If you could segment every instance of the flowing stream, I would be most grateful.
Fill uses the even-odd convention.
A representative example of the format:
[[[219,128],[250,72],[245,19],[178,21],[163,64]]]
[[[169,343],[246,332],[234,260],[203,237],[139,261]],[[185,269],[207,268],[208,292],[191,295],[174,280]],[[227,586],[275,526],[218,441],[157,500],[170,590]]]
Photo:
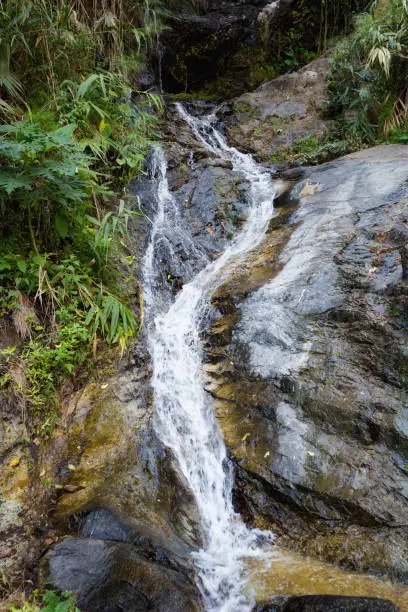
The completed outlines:
[[[215,261],[209,262],[203,253],[199,253],[183,230],[182,218],[168,186],[164,156],[160,148],[154,152],[151,172],[156,183],[157,199],[150,244],[145,256],[144,271],[145,320],[152,359],[156,430],[164,445],[170,449],[194,496],[201,519],[204,544],[202,549],[195,553],[193,559],[207,611],[244,612],[251,610],[253,603],[244,592],[246,573],[245,558],[264,556],[273,535],[247,528],[234,510],[232,502],[233,472],[227,456],[225,444],[217,424],[211,397],[205,392],[201,376],[203,352],[200,334],[204,326],[213,291],[233,269],[239,257],[256,247],[262,240],[273,212],[274,186],[268,173],[254,162],[251,156],[243,154],[228,145],[216,126],[216,117],[212,115],[201,118],[193,117],[181,105],[177,105],[177,111],[190,127],[197,140],[208,148],[213,155],[232,162],[234,170],[248,180],[250,185],[250,198],[247,221],[222,255]],[[188,253],[194,251],[194,257],[200,260],[202,269],[181,290],[174,301],[163,297],[163,290],[158,281],[160,275],[158,265],[163,248],[173,257],[174,233],[178,234],[176,242]]]

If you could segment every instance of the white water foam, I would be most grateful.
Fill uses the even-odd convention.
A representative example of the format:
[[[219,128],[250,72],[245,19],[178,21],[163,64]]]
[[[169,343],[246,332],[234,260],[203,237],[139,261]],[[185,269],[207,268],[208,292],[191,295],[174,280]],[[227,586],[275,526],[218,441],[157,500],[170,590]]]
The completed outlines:
[[[256,247],[263,238],[272,215],[275,190],[269,174],[249,156],[229,147],[214,125],[215,115],[199,118],[191,116],[180,104],[176,108],[196,137],[214,155],[232,162],[234,170],[250,182],[250,200],[247,220],[243,228],[217,260],[207,264],[179,293],[173,303],[164,305],[156,280],[158,276],[154,255],[170,227],[178,232],[175,218],[177,205],[168,187],[164,155],[158,150],[155,155],[157,190],[157,214],[154,220],[150,244],[144,262],[145,317],[153,367],[152,383],[154,391],[155,415],[155,428],[164,445],[170,448],[194,496],[201,518],[205,546],[192,556],[207,610],[213,612],[246,612],[251,610],[253,603],[244,591],[246,581],[245,558],[265,556],[266,544],[272,542],[272,534],[248,529],[234,510],[232,500],[233,475],[223,439],[216,420],[211,397],[204,391],[201,374],[203,355],[200,334],[213,291],[233,267],[239,257]]]

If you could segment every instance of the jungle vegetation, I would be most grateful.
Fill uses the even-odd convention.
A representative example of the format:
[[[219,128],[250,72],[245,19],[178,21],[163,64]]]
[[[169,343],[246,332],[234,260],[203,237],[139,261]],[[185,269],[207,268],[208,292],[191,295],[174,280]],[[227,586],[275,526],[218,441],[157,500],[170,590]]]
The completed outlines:
[[[137,332],[138,322],[131,309],[125,283],[117,283],[118,260],[126,261],[128,231],[135,214],[127,187],[129,180],[141,171],[146,152],[155,138],[155,120],[162,103],[158,95],[137,90],[137,78],[143,64],[144,52],[154,41],[162,26],[162,7],[151,4],[109,0],[99,2],[76,0],[3,0],[0,4],[0,312],[4,324],[11,320],[23,343],[5,351],[0,368],[0,388],[14,390],[27,400],[27,428],[31,433],[45,435],[51,430],[58,415],[56,390],[63,379],[75,377],[77,370],[88,366],[100,343],[117,345],[122,353]]]
[[[373,144],[379,141],[408,143],[408,3],[404,0],[375,0],[366,12],[355,16],[353,32],[336,46],[331,59],[331,70],[328,80],[328,112],[337,119],[338,129],[354,148]]]

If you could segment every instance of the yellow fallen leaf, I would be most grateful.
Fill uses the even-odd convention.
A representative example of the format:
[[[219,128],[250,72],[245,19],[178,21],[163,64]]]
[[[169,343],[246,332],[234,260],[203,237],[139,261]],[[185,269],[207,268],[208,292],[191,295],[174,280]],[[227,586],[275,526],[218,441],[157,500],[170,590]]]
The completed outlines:
[[[264,456],[265,459],[269,457],[270,455],[270,451],[267,451]]]
[[[251,433],[246,433],[242,439],[243,442],[247,440],[249,438],[250,434]]]
[[[72,471],[75,471],[76,470],[76,466],[70,463],[68,465],[68,469]]]
[[[315,453],[311,451],[307,451],[308,455],[312,457],[316,456],[315,455]]]
[[[14,468],[18,466],[20,463],[20,459],[16,458],[11,460],[9,465]]]
[[[45,469],[43,469],[40,473],[40,477],[43,477],[44,476],[46,472],[45,473]]]
[[[102,384],[101,386],[101,390],[102,388],[103,390],[107,388],[109,386],[106,382],[106,384]]]

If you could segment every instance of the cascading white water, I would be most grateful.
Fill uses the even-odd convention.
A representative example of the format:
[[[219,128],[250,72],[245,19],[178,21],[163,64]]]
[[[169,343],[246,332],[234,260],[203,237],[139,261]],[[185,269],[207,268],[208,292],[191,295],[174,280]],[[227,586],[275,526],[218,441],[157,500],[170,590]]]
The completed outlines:
[[[252,158],[228,146],[222,136],[214,126],[215,116],[194,118],[179,104],[177,110],[191,128],[195,136],[215,155],[232,161],[233,169],[249,181],[251,189],[247,221],[241,231],[217,260],[207,264],[179,293],[172,304],[162,300],[156,282],[158,274],[155,262],[155,253],[161,243],[168,241],[168,231],[180,231],[181,223],[177,223],[177,205],[168,187],[164,156],[160,151],[156,151],[157,213],[153,225],[151,240],[144,262],[144,281],[145,309],[149,343],[152,359],[156,430],[164,445],[171,449],[181,471],[189,484],[200,513],[205,544],[203,549],[194,554],[194,562],[207,611],[244,612],[251,609],[252,603],[242,590],[245,585],[245,557],[263,555],[265,542],[271,541],[272,535],[247,528],[233,509],[232,498],[233,476],[223,439],[217,424],[211,398],[204,390],[201,377],[202,353],[200,334],[213,291],[231,269],[238,257],[254,248],[262,240],[273,212],[274,187],[269,174],[255,163]]]

